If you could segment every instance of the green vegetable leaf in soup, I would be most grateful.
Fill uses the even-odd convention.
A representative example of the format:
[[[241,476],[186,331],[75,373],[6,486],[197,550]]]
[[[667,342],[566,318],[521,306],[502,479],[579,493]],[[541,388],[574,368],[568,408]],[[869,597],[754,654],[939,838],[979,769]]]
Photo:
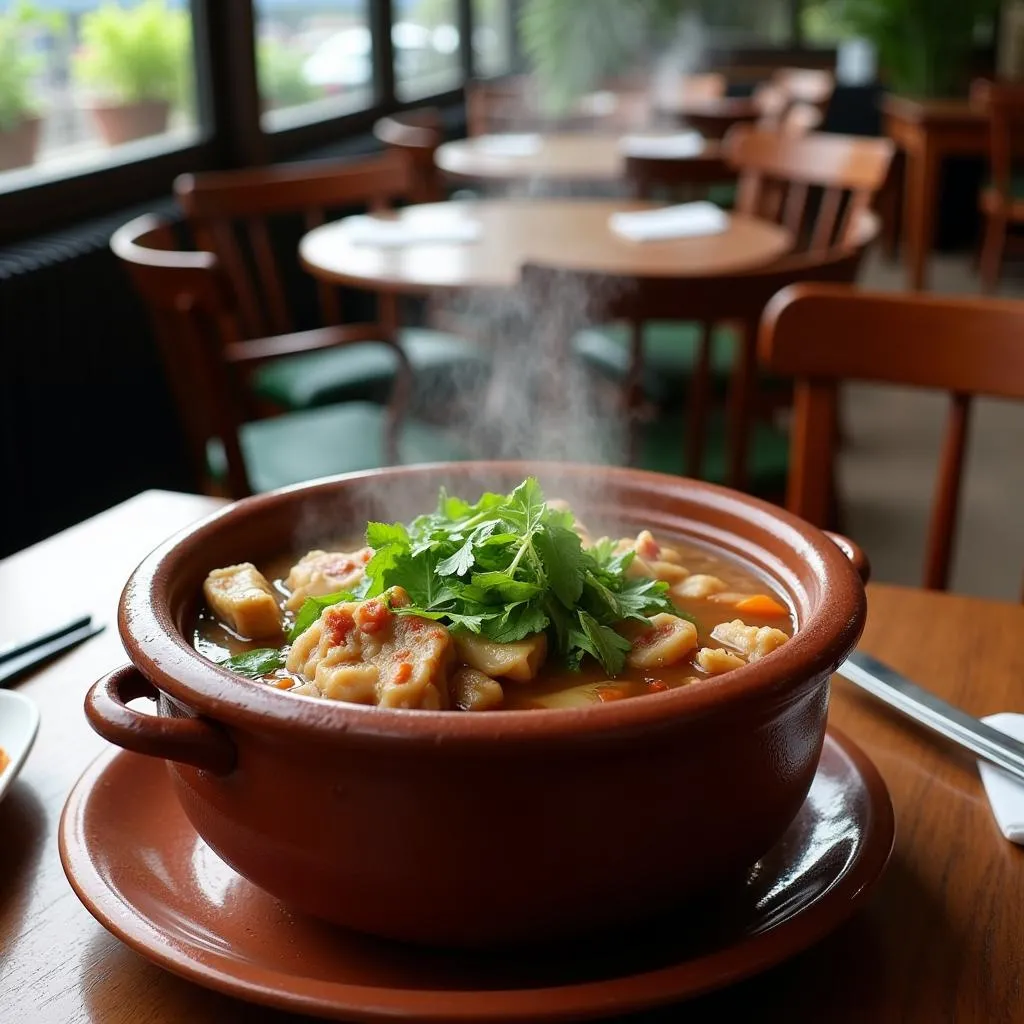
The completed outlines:
[[[280,650],[269,648],[261,648],[239,654],[220,662],[221,666],[251,679],[259,679],[284,666],[284,658]]]
[[[288,640],[291,644],[314,623],[319,619],[324,609],[340,602],[356,600],[356,595],[348,591],[343,591],[332,594],[307,598],[301,607],[293,625],[288,634]]]

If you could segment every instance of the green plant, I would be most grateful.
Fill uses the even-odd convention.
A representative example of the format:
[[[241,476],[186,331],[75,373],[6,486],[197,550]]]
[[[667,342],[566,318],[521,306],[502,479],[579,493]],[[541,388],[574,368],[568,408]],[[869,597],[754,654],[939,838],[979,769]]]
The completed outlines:
[[[258,68],[260,91],[270,106],[279,107],[297,106],[317,99],[322,92],[304,78],[302,70],[304,59],[302,54],[285,46],[273,39],[262,39],[258,46]]]
[[[37,112],[30,88],[30,79],[38,68],[38,60],[26,47],[26,35],[32,28],[45,28],[57,31],[61,29],[64,20],[58,15],[44,15],[28,2],[19,2],[5,14],[0,15],[0,131],[10,130]]]
[[[979,25],[997,13],[999,0],[849,0],[843,12],[844,20],[853,32],[871,40],[878,50],[879,62],[888,84],[896,91],[923,96],[953,95],[964,90],[967,84],[970,59]]]
[[[135,6],[125,7],[111,1],[82,17],[81,28],[83,51],[74,64],[76,76],[84,83],[106,96],[124,105],[145,101],[165,101],[175,105],[184,103],[191,33],[190,19],[186,11],[168,9],[164,0],[143,0]]]

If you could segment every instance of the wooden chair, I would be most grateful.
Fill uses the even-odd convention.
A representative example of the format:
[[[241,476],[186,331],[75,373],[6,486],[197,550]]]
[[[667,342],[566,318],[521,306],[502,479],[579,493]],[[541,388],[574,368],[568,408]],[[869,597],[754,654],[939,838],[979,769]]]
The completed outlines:
[[[911,294],[869,293],[825,285],[801,285],[777,295],[767,307],[760,329],[759,353],[766,368],[796,378],[796,398],[787,504],[790,510],[818,525],[826,525],[829,514],[829,486],[837,438],[833,427],[838,386],[848,380],[949,391],[950,406],[928,536],[924,586],[944,590],[948,583],[972,397],[978,395],[1024,400],[1024,302]]]
[[[723,143],[726,157],[740,175],[736,206],[738,212],[761,217],[786,225],[798,239],[798,248],[821,253],[850,244],[857,230],[861,214],[869,210],[885,180],[895,151],[891,140],[815,132],[801,137],[739,125],[730,130]]]
[[[444,138],[440,113],[437,108],[429,107],[395,114],[380,118],[374,125],[374,136],[390,150],[400,153],[412,169],[412,178],[408,195],[410,201],[418,203],[439,202],[445,198],[445,190],[434,159],[435,153]]]
[[[216,254],[234,290],[244,338],[294,332],[295,320],[287,298],[282,267],[272,241],[271,226],[278,218],[304,221],[307,230],[322,224],[330,210],[385,210],[416,193],[418,184],[414,165],[403,154],[393,153],[355,160],[285,164],[265,168],[183,175],[173,185],[198,247]],[[308,408],[357,397],[387,395],[394,364],[376,354],[343,350],[279,361],[253,370],[253,393],[276,408],[287,410]],[[416,372],[417,387],[428,390],[443,389],[447,380],[457,376],[469,382],[482,375],[487,363],[479,347],[463,337],[423,328],[406,328],[397,335]],[[328,331],[342,320],[338,289],[317,281],[320,318]],[[399,330],[399,314],[395,295],[377,295],[378,320],[389,336]]]
[[[1013,225],[1024,225],[1024,82],[1007,82],[979,81],[972,85],[971,102],[974,107],[988,116],[990,123],[990,148],[991,182],[981,193],[980,206],[986,225],[980,261],[980,272],[983,289],[990,293],[997,288],[1010,229]]]
[[[639,451],[646,357],[643,324],[649,321],[690,321],[699,324],[702,336],[693,361],[686,404],[685,459],[680,434],[681,425],[667,426],[672,417],[663,415],[646,430],[662,450],[655,463],[647,467],[698,475],[767,492],[780,487],[785,474],[786,444],[769,428],[754,429],[755,405],[756,328],[766,304],[777,291],[799,280],[851,281],[855,278],[864,248],[877,232],[877,221],[868,214],[860,244],[826,254],[805,253],[758,272],[704,278],[622,277],[529,264],[523,268],[522,285],[538,331],[543,335],[542,350],[556,353],[548,385],[558,393],[557,369],[569,361],[564,318],[569,307],[579,317],[579,324],[624,321],[629,327],[630,347],[623,361],[619,407],[628,424],[627,460],[634,461]],[[729,356],[731,376],[726,420],[709,428],[709,380],[713,361],[711,325],[729,321],[737,325],[737,347]],[[758,456],[748,482],[748,460],[752,438]],[[559,337],[551,336],[557,323]],[[665,443],[671,454],[666,458]]]
[[[246,339],[233,283],[219,258],[209,251],[177,251],[174,233],[167,222],[148,214],[122,227],[112,236],[111,249],[127,267],[134,284],[149,309],[160,349],[187,435],[197,475],[210,490],[224,489],[235,498],[316,477],[396,463],[401,453],[409,462],[459,457],[459,450],[430,428],[403,422],[412,384],[411,366],[399,342],[380,323],[356,324],[330,330]],[[245,389],[249,369],[302,352],[369,343],[386,350],[394,367],[392,392],[387,406],[357,401],[253,421]]]

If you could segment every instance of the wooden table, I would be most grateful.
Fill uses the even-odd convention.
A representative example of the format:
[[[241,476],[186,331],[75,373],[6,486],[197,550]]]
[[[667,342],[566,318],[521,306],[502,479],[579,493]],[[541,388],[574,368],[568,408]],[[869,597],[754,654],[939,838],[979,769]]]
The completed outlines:
[[[534,179],[562,182],[586,182],[601,183],[622,182],[625,176],[626,158],[622,150],[620,135],[578,134],[538,134],[536,151],[512,155],[494,151],[495,140],[500,140],[503,136],[481,136],[444,143],[435,152],[435,164],[450,178],[507,183]],[[724,178],[729,174],[717,142],[709,141],[701,153],[689,159],[696,165],[711,165],[720,169]]]
[[[481,223],[481,238],[469,243],[422,243],[395,248],[353,243],[344,220],[318,227],[302,237],[299,250],[303,267],[321,280],[379,291],[424,294],[438,289],[511,288],[518,283],[521,265],[532,260],[564,268],[625,275],[706,276],[743,271],[768,264],[792,248],[792,233],[768,221],[732,213],[729,228],[722,234],[654,242],[631,242],[613,233],[607,223],[614,211],[650,208],[657,204],[631,200],[496,199],[458,201],[407,207],[390,216],[405,218],[469,217]]]
[[[675,101],[660,97],[656,99],[656,112],[663,116],[671,116],[678,122],[698,130],[709,139],[721,139],[729,128],[736,124],[753,122],[759,119],[765,111],[753,96],[741,97],[730,96],[714,97],[696,97],[684,95]]]
[[[897,817],[897,846],[886,876],[862,911],[835,934],[783,966],[726,991],[686,1005],[687,1022],[751,1019],[789,1024],[937,1024],[1019,1024],[1024,1018],[1021,960],[1024,850],[1003,840],[990,813],[972,758],[919,730],[840,680],[834,685],[831,719],[871,755],[889,786]],[[125,658],[114,629],[108,631],[22,682],[18,690],[37,702],[43,717],[38,743],[0,810],[0,1019],[6,1024],[275,1024],[292,1018],[211,993],[156,968],[108,934],[79,903],[62,872],[56,849],[56,829],[64,799],[79,774],[106,745],[87,726],[81,707],[91,681]],[[888,586],[869,587],[869,622],[862,646],[976,715],[1019,708],[1024,704],[1024,607]],[[6,596],[0,646],[87,611],[112,624],[119,591],[134,565],[165,536],[218,506],[215,499],[149,492],[0,563],[0,591]],[[676,1009],[643,1020],[677,1021],[683,1011]]]
[[[943,158],[953,155],[983,156],[988,153],[989,135],[987,118],[973,110],[966,100],[922,100],[888,94],[883,101],[885,132],[904,153],[906,158],[903,214],[905,227],[903,251],[909,289],[920,290],[927,286],[927,261],[933,240],[939,178]]]

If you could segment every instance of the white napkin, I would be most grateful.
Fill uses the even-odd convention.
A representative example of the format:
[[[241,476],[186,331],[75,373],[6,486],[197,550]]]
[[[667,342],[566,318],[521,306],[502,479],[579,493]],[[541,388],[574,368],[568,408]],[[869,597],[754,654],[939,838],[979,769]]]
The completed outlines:
[[[541,137],[537,134],[497,134],[477,137],[474,144],[476,149],[486,155],[506,157],[524,157],[537,154],[541,150],[542,144]]]
[[[729,216],[713,203],[703,200],[684,204],[649,210],[613,213],[608,220],[612,231],[630,240],[637,241],[682,238],[716,234],[728,230]]]
[[[978,767],[994,816],[1004,836],[1012,842],[1024,845],[1024,783],[992,764],[979,760]],[[1024,714],[998,713],[981,719],[985,724],[1018,740],[1024,741]]]
[[[419,217],[414,216],[402,219],[388,220],[366,215],[348,217],[343,221],[345,233],[349,241],[356,245],[365,245],[386,248],[396,248],[410,245],[434,243],[467,243],[479,239],[482,230],[480,222],[464,217],[457,216]]]
[[[704,151],[705,141],[699,132],[684,132],[665,135],[628,135],[620,138],[620,150],[627,155],[647,158],[666,159],[683,159],[699,155]]]

